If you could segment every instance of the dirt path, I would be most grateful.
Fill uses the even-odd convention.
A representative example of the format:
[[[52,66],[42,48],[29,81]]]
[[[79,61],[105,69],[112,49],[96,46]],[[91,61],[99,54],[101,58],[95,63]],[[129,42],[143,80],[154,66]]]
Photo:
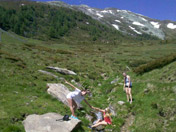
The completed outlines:
[[[135,116],[131,114],[127,117],[129,118],[126,118],[125,123],[121,128],[121,132],[130,132],[129,128],[133,123],[135,119]]]

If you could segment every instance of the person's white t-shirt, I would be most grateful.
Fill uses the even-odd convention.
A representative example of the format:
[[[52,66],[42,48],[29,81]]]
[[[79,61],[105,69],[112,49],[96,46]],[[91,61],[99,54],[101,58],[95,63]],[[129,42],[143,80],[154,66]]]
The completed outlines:
[[[84,98],[85,97],[81,95],[81,90],[80,90],[76,88],[75,91],[71,92],[67,95],[67,99],[68,98],[74,99],[75,102],[80,104],[80,103]]]

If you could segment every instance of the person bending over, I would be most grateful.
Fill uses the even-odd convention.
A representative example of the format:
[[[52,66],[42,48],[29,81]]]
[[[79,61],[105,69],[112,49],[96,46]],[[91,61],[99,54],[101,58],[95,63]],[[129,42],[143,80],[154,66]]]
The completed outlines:
[[[85,90],[81,90],[76,87],[67,81],[65,79],[65,83],[69,85],[75,89],[75,91],[70,92],[67,96],[67,100],[72,114],[71,117],[71,118],[78,119],[75,115],[75,112],[78,106],[76,105],[79,104],[80,104],[83,99],[85,103],[91,108],[93,107],[87,102],[86,98],[85,100],[85,95],[91,91],[84,89]]]

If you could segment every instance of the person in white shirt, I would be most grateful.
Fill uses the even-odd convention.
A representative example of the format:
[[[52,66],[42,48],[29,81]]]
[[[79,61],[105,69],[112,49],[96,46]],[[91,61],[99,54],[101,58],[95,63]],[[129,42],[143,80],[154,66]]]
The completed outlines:
[[[124,88],[126,92],[127,100],[129,103],[129,96],[130,98],[130,105],[132,102],[132,91],[131,93],[132,88],[132,84],[130,76],[128,75],[124,72],[123,74],[124,78]]]
[[[75,89],[75,91],[69,93],[67,96],[68,103],[70,107],[71,113],[72,113],[71,118],[78,119],[75,115],[75,111],[77,108],[77,104],[80,104],[83,99],[85,103],[91,108],[93,107],[87,102],[86,98],[85,100],[85,95],[91,91],[84,89],[85,90],[81,90],[76,87],[70,83],[65,80],[65,83],[69,85]]]

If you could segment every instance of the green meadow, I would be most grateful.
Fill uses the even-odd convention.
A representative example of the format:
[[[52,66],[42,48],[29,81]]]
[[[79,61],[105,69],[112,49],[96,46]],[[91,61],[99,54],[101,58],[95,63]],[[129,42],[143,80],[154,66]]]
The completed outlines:
[[[66,37],[56,40],[49,40],[45,41],[27,38],[22,37],[12,33],[15,36],[25,41],[20,41],[2,32],[2,41],[0,44],[0,113],[0,132],[21,132],[25,131],[22,122],[29,114],[43,114],[49,112],[54,112],[62,114],[70,114],[70,109],[54,98],[47,94],[46,83],[61,83],[60,81],[50,76],[42,74],[37,70],[45,70],[51,72],[59,77],[63,77],[69,81],[74,80],[80,83],[85,87],[89,88],[93,94],[92,97],[87,97],[89,103],[96,107],[105,108],[110,105],[114,107],[116,111],[116,116],[113,116],[113,126],[107,126],[105,130],[110,129],[114,132],[120,131],[122,126],[126,123],[126,119],[133,114],[134,118],[133,124],[126,129],[137,132],[143,131],[150,132],[159,132],[163,131],[174,132],[176,128],[175,124],[176,120],[176,62],[173,60],[159,68],[155,68],[141,74],[134,73],[135,69],[143,65],[148,64],[156,60],[159,62],[160,58],[166,58],[170,55],[175,53],[176,49],[176,43],[164,43],[159,40],[123,42],[102,43],[99,41],[86,40],[85,42],[70,37]],[[132,104],[126,103],[126,97],[121,84],[123,81],[122,72],[126,71],[131,77],[133,84],[132,92],[134,100]],[[81,126],[75,132],[91,131],[87,127],[90,122],[85,117],[86,113],[90,114],[91,109],[83,103],[84,109],[76,112],[78,118],[82,120]],[[47,66],[55,66],[72,70],[77,73],[77,76],[63,75],[46,69]],[[115,84],[111,84],[111,81],[115,79],[118,75],[119,80]],[[125,100],[125,104],[121,106],[116,102]]]

